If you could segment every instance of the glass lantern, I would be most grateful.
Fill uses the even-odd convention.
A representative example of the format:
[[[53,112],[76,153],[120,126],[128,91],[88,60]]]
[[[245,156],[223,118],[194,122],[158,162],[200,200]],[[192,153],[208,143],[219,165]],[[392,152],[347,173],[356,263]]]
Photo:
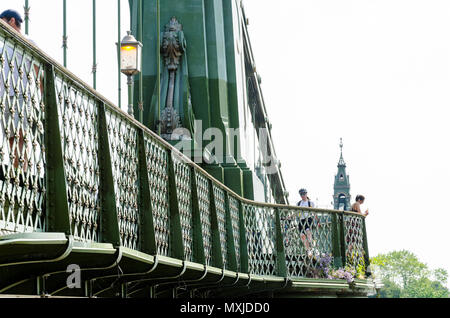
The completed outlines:
[[[131,35],[131,31],[127,31],[127,35],[123,38],[120,44],[121,56],[120,62],[121,72],[126,75],[129,76],[135,75],[141,71],[141,64],[142,44],[138,41]]]

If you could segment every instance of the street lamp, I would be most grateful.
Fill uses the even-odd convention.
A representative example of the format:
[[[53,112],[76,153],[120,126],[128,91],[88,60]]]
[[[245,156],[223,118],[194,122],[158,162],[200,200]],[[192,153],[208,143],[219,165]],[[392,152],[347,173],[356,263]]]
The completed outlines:
[[[120,64],[121,72],[127,76],[128,92],[128,113],[132,116],[134,115],[133,106],[133,76],[139,73],[141,69],[142,43],[136,40],[131,33],[131,31],[127,31],[127,35],[123,38],[120,44]]]

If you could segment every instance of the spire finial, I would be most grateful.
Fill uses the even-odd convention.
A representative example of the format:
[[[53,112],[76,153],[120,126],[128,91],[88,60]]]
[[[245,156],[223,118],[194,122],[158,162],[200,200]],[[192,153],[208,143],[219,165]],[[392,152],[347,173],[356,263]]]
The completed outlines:
[[[341,149],[341,153],[339,163],[339,165],[344,166],[345,166],[345,162],[344,162],[342,150],[343,150],[343,142],[341,137],[340,140],[340,145],[339,145]]]

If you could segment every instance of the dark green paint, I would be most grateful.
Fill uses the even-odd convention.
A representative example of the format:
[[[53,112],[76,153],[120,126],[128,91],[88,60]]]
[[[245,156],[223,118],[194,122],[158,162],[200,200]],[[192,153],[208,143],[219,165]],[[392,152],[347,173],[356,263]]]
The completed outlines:
[[[222,251],[221,247],[219,227],[216,208],[215,199],[213,188],[213,182],[209,180],[210,206],[211,227],[212,241],[212,266],[219,268],[224,268],[224,261],[222,255]]]
[[[340,232],[341,234],[340,227],[341,223],[340,222],[340,216],[336,213],[331,216],[332,218],[332,253],[334,260],[334,266],[338,268],[343,266],[342,253],[340,243],[341,242],[340,237]]]
[[[100,231],[101,242],[114,244],[112,246],[121,246],[121,242],[119,230],[115,190],[113,177],[111,156],[109,146],[110,145],[109,141],[106,118],[106,106],[102,103],[98,103],[99,129],[99,155],[100,181],[100,187],[99,191],[101,196]]]
[[[238,270],[237,263],[237,257],[236,253],[235,248],[232,223],[231,218],[230,206],[229,199],[229,195],[226,191],[225,194],[225,209],[226,213],[225,217],[226,219],[226,223],[227,251],[227,255],[228,259],[227,264],[227,269],[229,270],[236,271]]]
[[[184,246],[183,242],[179,206],[179,202],[177,192],[178,190],[176,186],[174,161],[172,157],[173,155],[171,151],[169,153],[169,183],[170,225],[170,256],[180,260],[184,260]]]
[[[276,237],[276,256],[277,276],[284,277],[288,276],[287,275],[287,271],[286,258],[283,239],[284,240],[281,230],[280,212],[278,208],[276,209],[275,210],[275,215]]]
[[[45,153],[47,166],[46,171],[47,196],[52,199],[46,199],[47,223],[47,230],[50,232],[62,232],[68,235],[72,235],[70,225],[68,201],[66,180],[64,167],[63,152],[61,142],[61,137],[59,125],[58,106],[56,92],[54,67],[51,65],[45,65],[45,102],[46,106],[45,119]]]
[[[140,218],[141,222],[140,227],[141,251],[148,254],[153,255],[157,255],[157,248],[154,228],[154,222],[149,184],[148,171],[145,149],[144,133],[140,128],[138,131],[138,153],[139,167],[138,171],[139,175],[139,204]]]
[[[199,205],[199,201],[197,181],[196,174],[199,174],[193,167],[191,171],[192,175],[192,197],[193,203],[192,207],[193,227],[193,245],[194,261],[201,264],[205,264],[206,260],[205,256],[205,252],[202,231],[201,213]]]

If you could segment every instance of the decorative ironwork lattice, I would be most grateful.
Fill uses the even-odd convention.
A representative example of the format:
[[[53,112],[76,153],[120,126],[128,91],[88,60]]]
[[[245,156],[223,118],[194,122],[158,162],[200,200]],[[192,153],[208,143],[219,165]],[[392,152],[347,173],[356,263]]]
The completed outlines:
[[[138,210],[138,178],[137,169],[138,165],[137,142],[137,137],[136,128],[126,118],[112,110],[107,109],[106,114],[107,127],[109,139],[113,176],[115,189],[118,221],[121,240],[123,246],[134,249],[139,250],[139,226],[140,222]]]
[[[205,257],[206,265],[210,265],[212,257],[212,249],[211,220],[210,209],[211,211],[209,180],[199,172],[195,173],[196,178],[198,199],[199,201],[199,205],[201,225],[202,236],[204,248]]]
[[[45,181],[45,158],[44,129],[45,107],[43,97],[43,84],[44,78],[43,63],[28,51],[19,43],[0,35],[0,175],[0,230],[2,234],[21,232],[45,231],[46,227],[45,218],[45,198],[46,194]]]
[[[344,252],[345,265],[360,269],[365,266],[367,245],[364,218],[357,214],[338,213],[339,224],[332,224],[333,212],[317,209],[298,208],[252,202],[242,199],[234,192],[228,193],[220,182],[215,183],[193,163],[188,163],[154,134],[143,127],[137,127],[129,117],[110,105],[106,105],[106,123],[112,167],[105,167],[105,181],[114,183],[119,232],[122,245],[131,249],[140,250],[140,241],[147,243],[145,233],[141,233],[139,209],[139,168],[137,140],[141,128],[144,132],[144,141],[150,196],[156,242],[157,254],[171,257],[175,254],[170,239],[182,239],[184,260],[194,261],[194,229],[192,187],[195,181],[199,202],[201,233],[204,244],[205,264],[210,265],[213,259],[213,241],[211,211],[217,214],[220,248],[225,268],[230,269],[229,254],[233,242],[239,271],[241,259],[248,259],[249,273],[255,275],[280,275],[276,265],[286,261],[288,277],[317,277],[320,257],[331,255],[333,250],[339,253]],[[77,240],[85,242],[99,241],[100,196],[99,139],[99,115],[103,109],[96,106],[105,101],[63,69],[55,65],[55,87],[48,87],[54,81],[43,81],[52,64],[40,51],[24,44],[21,38],[5,30],[2,25],[0,32],[0,236],[24,232],[41,232],[49,230],[45,220],[55,218],[45,206],[54,194],[46,188],[46,180],[55,186],[64,180],[48,179],[45,141],[55,142],[53,130],[45,137],[45,125],[55,109],[47,106],[56,106],[63,158],[55,158],[64,169],[67,187],[70,225],[64,232],[71,230]],[[178,222],[171,223],[170,204],[176,195],[181,229],[177,228]],[[56,105],[50,100],[46,104],[43,82],[47,83],[50,98],[56,93]],[[241,255],[241,229],[245,236],[248,255]],[[277,260],[276,246],[284,244],[285,258]],[[56,220],[55,224],[61,228],[65,223]],[[278,211],[281,223],[276,228]],[[108,221],[112,229],[116,226]],[[113,180],[109,180],[110,170]],[[175,189],[174,197],[170,192]]]
[[[327,213],[314,212],[296,209],[280,209],[280,223],[286,258],[286,264],[289,277],[307,277],[314,278],[319,267],[319,262],[320,258],[326,255],[331,255],[332,251],[332,229],[331,216]]]
[[[365,262],[364,257],[365,256],[363,238],[364,238],[363,229],[363,218],[355,215],[344,215],[344,240],[346,255],[346,264],[355,268],[355,269],[359,266],[365,266]]]
[[[213,192],[214,196],[216,213],[217,217],[219,233],[221,250],[224,267],[227,268],[228,263],[227,254],[227,241],[226,220],[225,197],[224,191],[217,186],[218,185],[213,184]]]
[[[276,240],[275,221],[275,213],[273,207],[264,207],[253,205],[243,204],[244,223],[247,235],[247,246],[249,262],[249,271],[251,274],[264,275],[276,275],[276,265],[275,244]]]
[[[147,134],[144,134],[146,158],[147,162],[150,193],[150,197],[157,248],[157,254],[165,256],[170,256],[170,239],[169,198],[168,190],[169,186],[168,161],[168,152],[163,146]]]
[[[239,217],[239,202],[236,198],[229,194],[228,193],[229,207],[231,219],[231,223],[233,232],[233,238],[235,250],[236,258],[238,269],[239,271],[240,269],[240,230],[239,226],[240,222]]]
[[[77,88],[71,81],[61,74],[57,74],[55,80],[61,137],[62,141],[65,172],[68,196],[69,214],[72,232],[76,240],[85,241],[99,241],[99,181],[98,144],[98,112],[94,97],[82,89]]]
[[[193,259],[193,229],[192,206],[191,179],[191,171],[190,167],[179,159],[177,155],[172,154],[174,169],[175,179],[179,209],[183,243],[185,260],[192,261]]]

